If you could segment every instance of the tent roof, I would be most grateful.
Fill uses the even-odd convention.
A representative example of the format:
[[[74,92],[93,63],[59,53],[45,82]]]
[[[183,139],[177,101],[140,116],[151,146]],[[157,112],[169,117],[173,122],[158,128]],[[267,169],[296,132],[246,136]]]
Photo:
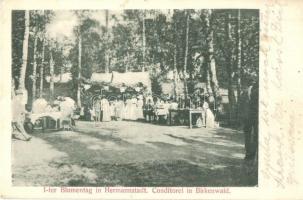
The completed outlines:
[[[148,90],[146,91],[151,91],[151,82],[150,77],[148,72],[131,72],[121,73],[113,71],[112,73],[106,73],[108,74],[102,73],[93,73],[90,80],[90,84],[97,85],[103,85],[111,86],[116,88],[120,88],[122,86],[133,88],[138,87],[141,82],[143,86],[144,87]]]
[[[148,72],[124,72],[126,73],[113,72],[112,84],[117,85],[121,84],[125,84],[127,86],[133,86],[141,82],[142,84],[148,88],[151,88],[151,82],[150,77]]]
[[[92,73],[91,80],[91,82],[95,82],[100,83],[104,82],[105,83],[109,83],[113,80],[112,79],[113,74],[111,73]]]

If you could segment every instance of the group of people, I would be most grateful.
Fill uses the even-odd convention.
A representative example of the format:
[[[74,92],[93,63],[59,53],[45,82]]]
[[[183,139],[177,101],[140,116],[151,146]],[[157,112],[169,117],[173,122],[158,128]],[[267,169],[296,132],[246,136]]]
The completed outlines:
[[[194,116],[194,124],[201,127],[202,126],[213,128],[215,127],[215,117],[209,106],[208,99],[198,103],[194,101],[194,104],[188,100],[189,104],[185,99],[180,98],[179,100],[172,98],[162,99],[157,97],[155,98],[148,98],[146,103],[144,107],[144,115],[146,120],[150,122],[153,121],[158,121],[168,123],[169,116],[173,119],[169,119],[176,123],[183,124],[187,119],[188,115],[185,111],[190,108],[201,110],[202,116],[198,114]],[[178,111],[170,115],[170,110]]]
[[[71,116],[76,107],[75,106],[75,101],[71,98],[69,97],[59,96],[52,102],[54,103],[51,103],[47,101],[43,98],[42,97],[35,100],[32,105],[32,113],[38,114],[41,113],[60,112],[65,116]]]
[[[101,122],[99,121],[106,122],[113,120],[134,120],[143,119],[143,106],[144,104],[142,95],[135,95],[127,97],[125,99],[120,96],[116,98],[112,99],[107,99],[105,95],[101,95],[94,98],[91,106],[87,105],[81,108],[80,117],[90,121]]]
[[[50,117],[54,120],[59,121],[59,123],[56,128],[62,128],[64,124],[65,123],[66,123],[70,126],[73,120],[74,110],[75,112],[76,106],[75,101],[70,97],[59,96],[51,103],[45,100],[45,99],[41,97],[35,100],[32,105],[31,114],[30,118],[31,117],[33,122],[36,122],[36,119],[40,119],[44,117]]]
[[[12,79],[11,89],[12,111],[12,134],[13,138],[29,141],[31,137],[28,133],[32,131],[35,125],[43,118],[56,118],[56,120],[60,121],[59,127],[61,127],[63,121],[71,121],[74,111],[76,107],[75,102],[72,98],[68,97],[58,96],[55,101],[49,102],[41,97],[33,100],[31,108],[28,105],[28,91],[24,88],[16,88],[14,79]]]
[[[170,110],[184,109],[187,108],[185,101],[180,100],[178,101],[173,98],[166,98],[154,97],[150,95],[143,96],[142,94],[138,95],[131,95],[123,96],[119,95],[113,98],[110,95],[108,99],[105,95],[101,95],[94,97],[90,105],[86,105],[82,107],[80,113],[80,117],[88,121],[103,122],[107,122],[113,120],[134,120],[144,120],[148,122],[168,123],[169,113]],[[215,127],[215,118],[213,113],[209,107],[208,101],[204,100],[204,101],[196,105],[195,109],[201,109],[203,114],[199,119],[201,125],[208,127]],[[186,117],[184,116],[179,116],[179,118]]]
[[[142,95],[123,96],[119,95],[114,99],[107,99],[105,95],[94,98],[92,105],[82,107],[80,111],[80,117],[90,121],[105,121],[103,122],[114,120],[138,120],[144,119],[148,122],[158,122],[162,121],[167,122],[170,114],[170,110],[183,110],[187,108],[193,108],[202,110],[202,118],[198,117],[195,121],[198,125],[199,121],[204,126],[214,128],[215,126],[215,116],[210,108],[208,98],[197,98],[196,101],[187,101],[183,99],[167,98],[152,97],[151,95],[144,96]],[[27,90],[16,90],[12,89],[12,109],[13,113],[12,124],[13,134],[20,139],[29,140],[32,138],[26,132],[24,128],[24,123],[26,114],[39,117],[56,115],[54,113],[59,113],[58,119],[59,117],[61,122],[72,119],[76,106],[75,101],[69,97],[58,96],[52,103],[48,102],[43,98],[38,98],[33,102],[31,112],[26,111],[27,97]],[[240,100],[243,109],[241,113],[244,126],[246,155],[245,159],[251,159],[255,157],[257,153],[258,135],[258,83],[254,82],[246,91],[242,93]],[[181,119],[183,116],[172,116]]]

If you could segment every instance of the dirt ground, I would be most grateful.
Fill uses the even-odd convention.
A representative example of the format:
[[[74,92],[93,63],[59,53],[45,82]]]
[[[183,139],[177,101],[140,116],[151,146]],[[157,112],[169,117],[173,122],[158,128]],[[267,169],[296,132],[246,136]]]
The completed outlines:
[[[13,185],[19,186],[148,186],[257,186],[257,164],[253,165],[244,161],[244,141],[242,132],[223,128],[210,129],[204,128],[198,128],[190,129],[184,126],[165,126],[140,122],[119,121],[98,123],[77,121],[74,131],[41,132],[32,134],[32,140],[28,142],[13,139],[12,146],[12,173]]]

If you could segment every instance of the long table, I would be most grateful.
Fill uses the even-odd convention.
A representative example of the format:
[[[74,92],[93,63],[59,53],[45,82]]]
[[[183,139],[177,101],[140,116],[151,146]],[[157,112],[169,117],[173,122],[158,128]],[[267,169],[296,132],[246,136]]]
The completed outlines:
[[[172,125],[172,113],[174,113],[174,112],[178,114],[185,113],[183,112],[188,113],[189,123],[189,128],[192,129],[192,118],[193,114],[201,114],[201,117],[204,122],[203,116],[203,112],[205,112],[201,109],[169,109],[169,124]]]
[[[55,130],[60,129],[60,122],[62,117],[62,113],[60,112],[48,112],[44,113],[35,113],[34,115],[34,113],[29,116],[29,118],[32,124],[35,124],[36,120],[41,119],[43,119],[43,123],[44,125],[42,126],[45,126],[46,122],[46,117],[48,117],[52,118],[55,122]]]

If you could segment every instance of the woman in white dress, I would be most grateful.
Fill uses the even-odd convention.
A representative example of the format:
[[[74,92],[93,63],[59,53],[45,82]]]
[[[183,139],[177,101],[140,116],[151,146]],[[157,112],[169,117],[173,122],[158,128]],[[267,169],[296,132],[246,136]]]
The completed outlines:
[[[130,120],[137,120],[137,101],[136,96],[133,96],[131,100],[130,99],[131,105],[130,103],[130,108],[129,112],[130,112],[129,116]]]
[[[130,117],[131,103],[132,105],[130,97],[126,97],[125,105],[124,114],[124,119],[129,120],[130,120]]]
[[[215,128],[215,119],[214,115],[210,109],[209,106],[208,102],[205,100],[203,104],[204,114],[203,118],[205,119],[204,122],[205,126],[209,128]]]
[[[92,115],[94,119],[95,122],[100,122],[101,120],[101,101],[99,96],[97,97],[96,98],[93,103],[92,111]]]
[[[76,105],[74,100],[72,98],[68,97],[64,97],[62,102],[61,102],[59,106],[60,106],[60,111],[61,111],[63,116],[67,116],[71,117],[72,116],[75,109],[76,109]]]
[[[137,119],[144,119],[143,110],[144,101],[143,100],[143,96],[141,95],[138,96],[137,107]]]
[[[104,95],[102,99],[101,98],[101,103],[102,117],[102,121],[105,122],[111,121],[111,115],[109,102],[105,97]]]
[[[119,121],[123,119],[125,117],[124,115],[124,111],[125,107],[124,102],[121,96],[119,96],[117,101],[115,105],[115,116],[116,120],[120,120]]]
[[[46,111],[46,109],[48,105],[48,102],[43,98],[39,98],[37,99],[33,102],[32,109],[32,113],[36,114],[41,113],[47,112]]]
[[[23,91],[25,90],[19,90],[15,91],[13,87],[12,92],[12,124],[13,136],[19,139],[28,141],[29,140],[31,139],[31,136],[27,134],[24,128],[25,112],[26,114],[25,106],[24,102],[25,104],[24,98],[28,98],[23,96],[28,94]]]
[[[110,101],[110,111],[111,119],[115,119],[115,109],[117,101],[118,100],[114,100]]]

